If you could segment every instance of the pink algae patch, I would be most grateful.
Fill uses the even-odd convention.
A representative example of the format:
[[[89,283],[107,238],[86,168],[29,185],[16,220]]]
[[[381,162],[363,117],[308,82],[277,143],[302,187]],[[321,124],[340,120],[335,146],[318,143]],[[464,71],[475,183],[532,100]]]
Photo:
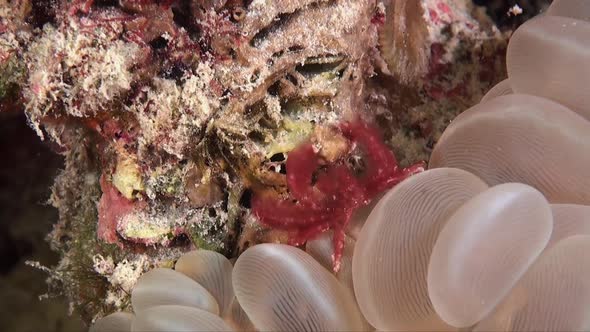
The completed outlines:
[[[132,201],[127,199],[109,182],[105,179],[105,175],[102,175],[100,181],[102,193],[98,206],[98,219],[97,234],[99,239],[111,244],[116,244],[122,247],[122,243],[119,238],[117,231],[117,226],[122,217],[133,212],[136,208],[136,204]]]

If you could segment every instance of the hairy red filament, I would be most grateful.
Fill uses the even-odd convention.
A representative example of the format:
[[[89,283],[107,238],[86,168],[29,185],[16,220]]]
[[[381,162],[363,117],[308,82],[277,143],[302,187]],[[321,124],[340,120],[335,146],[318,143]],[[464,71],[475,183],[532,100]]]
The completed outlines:
[[[363,175],[357,178],[343,162],[330,164],[320,168],[321,158],[310,143],[304,143],[289,153],[287,161],[287,185],[291,196],[285,199],[267,196],[257,193],[252,198],[252,211],[262,223],[277,229],[285,230],[291,232],[290,243],[297,246],[331,228],[334,232],[333,243],[334,248],[333,263],[334,272],[339,270],[344,243],[346,226],[355,210],[366,205],[381,192],[390,188],[409,176],[424,170],[425,163],[421,162],[406,168],[400,168],[394,155],[384,143],[376,130],[362,121],[341,123],[340,129],[345,137],[359,146],[364,153],[366,169]],[[314,184],[314,174],[316,179]]]

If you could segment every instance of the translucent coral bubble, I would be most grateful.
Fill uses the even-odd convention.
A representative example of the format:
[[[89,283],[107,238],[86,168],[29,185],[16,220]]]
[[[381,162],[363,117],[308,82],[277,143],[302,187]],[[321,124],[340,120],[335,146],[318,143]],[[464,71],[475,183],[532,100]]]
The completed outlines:
[[[446,129],[434,149],[429,164],[431,168],[444,167],[454,167],[466,170],[478,176],[490,185],[512,182],[524,183],[532,186],[542,192],[551,203],[563,203],[590,204],[590,154],[586,153],[590,148],[590,123],[577,114],[558,104],[546,99],[528,95],[512,94],[492,99],[485,103],[476,105],[463,113]]]
[[[126,332],[131,331],[132,324],[135,317],[133,314],[124,312],[117,312],[97,320],[89,329],[89,332]]]
[[[546,250],[561,240],[574,235],[590,235],[590,206],[570,204],[554,204],[551,206],[553,215],[553,231]]]
[[[362,228],[371,212],[377,204],[379,200],[383,197],[383,194],[379,194],[377,197],[373,198],[369,204],[361,207],[355,210],[352,215],[346,229],[346,234],[356,240],[361,232]]]
[[[222,315],[228,308],[234,297],[233,289],[231,281],[233,268],[231,262],[224,256],[217,252],[205,250],[196,250],[183,255],[177,262],[175,266],[175,270],[181,272],[195,281],[208,290],[210,294],[214,297],[219,305],[219,310]]]
[[[510,94],[514,93],[510,85],[510,81],[507,79],[504,80],[498,83],[487,92],[483,97],[480,102],[483,103],[497,97]]]
[[[210,312],[217,315],[219,312],[218,305],[214,297],[202,286],[193,280],[181,273],[170,269],[160,268],[156,268],[142,275],[132,291],[131,298],[133,308],[136,313],[151,307],[165,305],[179,305],[199,308]]]
[[[412,176],[399,184],[382,198],[370,215],[357,240],[353,260],[353,277],[355,294],[360,308],[368,322],[379,330],[441,330],[452,329],[436,315],[428,296],[426,283],[428,263],[435,242],[448,217],[461,205],[477,194],[487,189],[487,185],[474,175],[459,169],[440,168]]]
[[[224,320],[236,330],[241,331],[255,331],[256,329],[236,298],[234,297],[228,311],[226,313]]]
[[[556,16],[561,16],[579,19],[587,21],[590,21],[590,1],[586,0],[554,0],[549,7],[546,12],[547,15]]]
[[[336,278],[304,251],[290,246],[277,244],[262,244],[251,247],[239,257],[234,267],[233,280],[234,291],[240,304],[255,326],[261,330],[284,331],[349,331],[361,329],[361,318],[350,291],[338,282]]]
[[[433,305],[439,316],[449,324],[458,327],[469,327],[481,320],[495,307],[516,283],[545,247],[551,235],[552,227],[552,214],[549,204],[540,192],[530,186],[514,183],[509,183],[493,187],[479,194],[460,207],[450,218],[438,237],[431,256],[428,271],[428,292]]]
[[[510,40],[507,51],[507,69],[512,89],[517,93],[523,93],[540,96],[559,102],[590,120],[590,96],[587,92],[587,79],[590,75],[590,23],[571,18],[552,16],[541,16],[526,22],[515,31]]]
[[[130,331],[137,332],[167,332],[171,331],[180,332],[213,331],[232,331],[232,329],[218,316],[210,312],[196,308],[176,305],[162,305],[148,308],[138,313]]]
[[[307,242],[305,250],[310,255],[330,272],[333,272],[333,264],[332,255],[334,254],[333,235],[332,230],[321,234],[317,237]],[[354,250],[355,240],[348,236],[346,236],[344,246],[343,253],[339,270],[335,274],[338,280],[350,289],[353,290],[352,277],[352,259]]]
[[[346,236],[344,243],[343,253],[338,271],[334,273],[334,269],[332,255],[334,254],[333,233],[332,231],[328,231],[321,234],[317,237],[307,242],[305,250],[310,255],[330,272],[334,274],[339,281],[354,293],[352,274],[352,260],[356,241],[351,236]],[[363,318],[363,331],[374,330]]]
[[[590,310],[590,261],[587,256],[590,251],[590,236],[584,235],[578,235],[564,239],[547,251],[543,253],[494,312],[477,325],[475,331],[590,331],[590,318],[588,314]]]

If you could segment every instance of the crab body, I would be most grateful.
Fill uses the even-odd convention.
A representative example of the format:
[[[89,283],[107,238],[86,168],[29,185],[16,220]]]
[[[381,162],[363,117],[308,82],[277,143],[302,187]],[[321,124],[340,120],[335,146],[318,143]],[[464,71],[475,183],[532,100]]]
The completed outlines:
[[[333,243],[334,248],[333,269],[338,272],[344,242],[346,226],[355,210],[366,205],[381,192],[392,187],[413,174],[423,171],[425,164],[421,162],[406,168],[400,168],[392,151],[384,144],[376,129],[359,120],[352,122],[344,122],[338,128],[350,143],[350,150],[357,145],[363,152],[364,171],[358,177],[352,169],[341,160],[325,165],[316,148],[308,142],[301,145],[289,153],[287,161],[287,184],[290,194],[286,198],[266,193],[256,193],[252,199],[252,212],[262,223],[272,227],[290,232],[290,243],[297,246],[331,228],[334,232]]]

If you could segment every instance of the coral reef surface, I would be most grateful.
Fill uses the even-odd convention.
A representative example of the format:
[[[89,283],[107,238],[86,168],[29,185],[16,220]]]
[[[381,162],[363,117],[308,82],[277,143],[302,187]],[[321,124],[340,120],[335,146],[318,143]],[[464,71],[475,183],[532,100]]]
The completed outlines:
[[[54,184],[50,202],[58,209],[59,219],[49,237],[52,248],[61,253],[61,262],[50,270],[50,293],[64,294],[86,321],[129,306],[129,292],[139,277],[151,268],[171,266],[182,253],[194,248],[206,248],[234,258],[254,243],[269,242],[301,244],[331,227],[335,246],[343,246],[342,231],[356,210],[385,189],[365,182],[363,188],[374,191],[359,204],[351,199],[332,207],[313,194],[299,195],[296,188],[322,193],[342,193],[340,189],[328,187],[323,178],[370,179],[372,170],[396,169],[407,176],[420,169],[443,130],[458,112],[478,101],[488,88],[505,77],[504,56],[508,33],[499,30],[483,9],[466,0],[379,1],[375,0],[299,0],[277,1],[204,0],[196,1],[68,0],[52,1],[0,0],[0,106],[7,110],[24,110],[33,129],[65,157],[65,165]],[[255,209],[294,199],[286,214],[314,205],[303,227],[280,227]],[[342,211],[347,217],[320,221],[322,212]],[[399,179],[395,172],[372,178],[387,179],[388,188]],[[304,146],[312,147],[312,159],[297,152]],[[373,128],[354,133],[350,126]]]

